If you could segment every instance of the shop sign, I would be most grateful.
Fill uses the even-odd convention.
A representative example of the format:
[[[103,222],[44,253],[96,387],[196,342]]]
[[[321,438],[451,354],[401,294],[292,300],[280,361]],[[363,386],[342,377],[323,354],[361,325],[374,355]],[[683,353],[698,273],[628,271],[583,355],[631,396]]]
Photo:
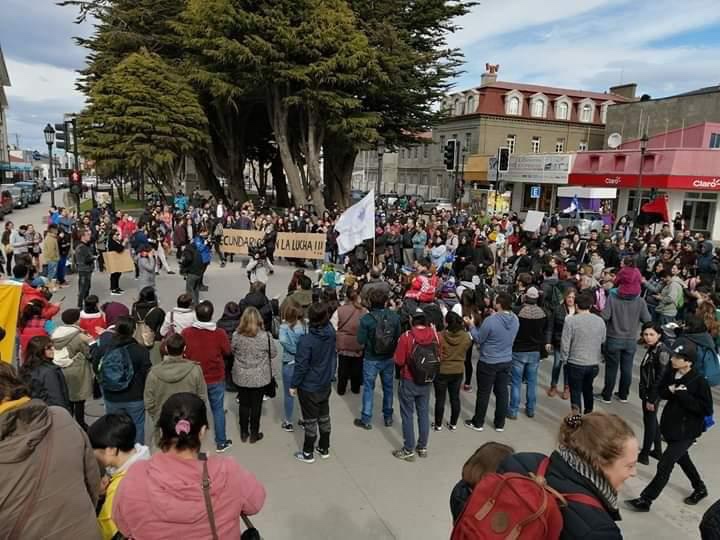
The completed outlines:
[[[694,191],[720,191],[720,177],[706,176],[674,175],[644,175],[642,181],[642,188],[672,189]],[[623,175],[609,176],[598,174],[570,174],[568,184],[578,186],[592,186],[637,189],[638,175]]]
[[[509,170],[504,176],[504,180],[508,182],[559,184],[568,184],[569,171],[571,170],[572,160],[572,154],[535,154],[519,155],[515,154],[510,156],[509,163]]]

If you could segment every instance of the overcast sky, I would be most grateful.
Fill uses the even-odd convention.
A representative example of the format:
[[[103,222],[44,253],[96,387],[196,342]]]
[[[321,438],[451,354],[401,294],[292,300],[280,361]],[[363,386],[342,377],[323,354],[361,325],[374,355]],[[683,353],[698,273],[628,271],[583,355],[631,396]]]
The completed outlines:
[[[621,82],[638,82],[639,92],[658,97],[720,83],[720,11],[715,0],[545,0],[484,0],[461,22],[463,30],[450,38],[451,45],[461,47],[466,56],[465,72],[457,82],[458,89],[478,85],[486,62],[500,65],[499,80],[603,91]],[[42,129],[46,122],[61,122],[63,113],[82,109],[83,96],[74,89],[75,71],[83,66],[85,51],[73,44],[72,36],[89,34],[94,30],[90,24],[74,25],[74,9],[57,7],[53,0],[0,0],[2,7],[0,19],[0,40],[12,83],[6,90],[9,100],[8,127],[11,143],[18,135],[22,148],[44,148]]]

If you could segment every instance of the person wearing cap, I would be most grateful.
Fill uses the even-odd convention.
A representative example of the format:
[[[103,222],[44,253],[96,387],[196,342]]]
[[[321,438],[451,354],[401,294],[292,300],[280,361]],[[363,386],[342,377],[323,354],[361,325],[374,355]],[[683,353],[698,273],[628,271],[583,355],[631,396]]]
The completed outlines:
[[[689,450],[706,429],[706,421],[713,416],[713,401],[711,391],[707,381],[695,368],[697,357],[697,348],[693,342],[681,336],[673,345],[671,355],[671,369],[666,371],[660,384],[659,398],[667,401],[662,413],[660,425],[661,434],[667,443],[667,447],[659,461],[656,474],[638,498],[627,501],[628,507],[634,511],[648,512],[668,482],[674,467],[678,463],[691,483],[693,492],[683,500],[688,505],[695,505],[708,496],[707,488],[689,455]]]
[[[434,327],[429,323],[426,313],[418,307],[412,315],[412,328],[401,335],[394,356],[394,361],[400,370],[400,380],[398,394],[400,405],[403,436],[403,447],[393,452],[393,456],[399,459],[407,461],[414,461],[416,452],[419,457],[424,458],[428,456],[428,442],[430,426],[429,411],[429,405],[430,393],[433,386],[430,382],[423,384],[416,383],[408,363],[416,345],[428,346],[434,344],[438,359],[441,358],[441,352],[442,348],[440,339]],[[414,429],[415,413],[417,411],[418,437],[416,441]]]
[[[533,418],[535,414],[537,381],[537,376],[541,354],[545,350],[546,342],[546,328],[548,320],[545,311],[538,305],[539,293],[537,287],[529,287],[524,294],[522,305],[518,313],[519,329],[513,344],[510,399],[507,418],[513,420],[517,419],[521,398],[521,392],[524,381],[527,385],[526,407],[525,411],[528,418]]]

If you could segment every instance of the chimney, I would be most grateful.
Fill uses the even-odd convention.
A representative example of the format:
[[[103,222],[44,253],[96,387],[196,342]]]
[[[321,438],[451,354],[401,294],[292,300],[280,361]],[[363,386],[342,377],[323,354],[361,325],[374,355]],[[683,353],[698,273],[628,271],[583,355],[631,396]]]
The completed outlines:
[[[610,93],[625,97],[633,100],[636,96],[637,84],[635,83],[629,83],[612,87],[609,90]]]
[[[493,64],[486,63],[486,69],[485,73],[481,77],[481,88],[492,84],[497,81],[497,72],[499,71],[500,65],[498,64],[493,65]]]

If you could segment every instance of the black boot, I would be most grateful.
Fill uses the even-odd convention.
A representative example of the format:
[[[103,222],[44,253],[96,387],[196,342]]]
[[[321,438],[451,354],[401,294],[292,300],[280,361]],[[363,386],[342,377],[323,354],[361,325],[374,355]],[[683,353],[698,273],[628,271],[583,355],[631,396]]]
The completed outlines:
[[[649,512],[651,507],[652,502],[648,500],[641,496],[641,497],[634,499],[626,501],[627,507],[632,510],[638,512]]]
[[[708,496],[707,488],[703,487],[699,489],[695,489],[691,495],[684,499],[684,503],[688,505],[695,505]]]

